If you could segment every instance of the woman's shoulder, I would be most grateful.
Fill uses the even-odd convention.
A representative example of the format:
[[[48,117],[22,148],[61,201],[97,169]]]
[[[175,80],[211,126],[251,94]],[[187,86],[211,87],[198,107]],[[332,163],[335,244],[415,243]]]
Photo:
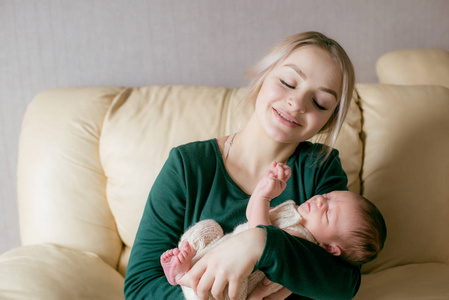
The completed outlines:
[[[170,156],[181,156],[184,160],[191,161],[202,161],[207,160],[213,158],[215,159],[217,155],[217,151],[219,151],[216,139],[210,139],[208,140],[196,141],[187,143],[173,147],[170,152]]]
[[[297,164],[304,165],[305,163],[308,165],[321,165],[326,162],[330,161],[334,161],[335,159],[339,160],[339,153],[337,149],[331,149],[329,156],[327,154],[329,150],[329,146],[319,143],[313,143],[309,141],[305,141],[300,143],[293,154],[291,159]]]
[[[305,156],[309,157],[318,158],[320,157],[322,153],[327,153],[330,147],[321,143],[315,143],[308,141],[304,141],[299,144],[296,149],[294,155],[301,156]],[[338,149],[337,151],[334,147],[331,152],[332,153],[338,154]]]
[[[301,186],[305,189],[305,195],[304,199],[308,199],[315,194],[322,194],[336,189],[347,190],[347,177],[340,160],[338,150],[334,149],[328,154],[329,147],[325,145],[308,142],[304,142],[299,145],[295,152],[296,157],[293,157],[291,163],[289,160],[289,165],[292,169],[292,174],[298,174]]]
[[[185,151],[194,151],[197,149],[202,149],[209,148],[213,147],[213,144],[216,144],[216,139],[214,138],[215,139],[211,139],[196,141],[188,142],[174,147],[174,149],[177,149],[184,152]]]

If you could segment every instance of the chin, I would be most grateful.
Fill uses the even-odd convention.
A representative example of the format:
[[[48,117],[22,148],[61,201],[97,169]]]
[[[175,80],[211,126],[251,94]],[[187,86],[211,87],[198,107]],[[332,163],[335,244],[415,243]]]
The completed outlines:
[[[274,136],[272,136],[272,139],[276,142],[282,144],[291,144],[293,143],[298,144],[299,142],[299,140],[298,139],[294,139],[290,137],[286,136],[278,135]]]
[[[303,141],[307,140],[309,138],[305,138],[299,133],[294,134],[294,133],[292,129],[287,129],[287,130],[273,126],[274,127],[265,128],[265,131],[267,135],[268,136],[274,141],[281,144],[298,144]]]
[[[272,139],[279,143],[284,144],[298,144],[301,142],[306,140],[299,136],[293,136],[290,134],[280,133],[275,135],[274,136],[273,134]]]

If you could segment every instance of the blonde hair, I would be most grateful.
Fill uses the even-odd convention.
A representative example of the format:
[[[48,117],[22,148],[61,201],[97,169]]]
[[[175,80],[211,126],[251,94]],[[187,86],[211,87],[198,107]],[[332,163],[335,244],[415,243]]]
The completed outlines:
[[[252,79],[249,87],[248,104],[255,104],[258,95],[262,85],[268,73],[281,63],[293,52],[302,46],[311,45],[318,47],[326,51],[339,66],[342,73],[342,86],[341,97],[338,104],[333,113],[328,121],[319,132],[323,134],[318,140],[329,147],[322,147],[325,155],[324,161],[330,154],[340,131],[351,101],[355,82],[355,76],[352,63],[344,49],[334,40],[329,38],[323,34],[318,32],[305,32],[290,36],[275,46],[266,56],[250,69],[245,72],[245,76]]]

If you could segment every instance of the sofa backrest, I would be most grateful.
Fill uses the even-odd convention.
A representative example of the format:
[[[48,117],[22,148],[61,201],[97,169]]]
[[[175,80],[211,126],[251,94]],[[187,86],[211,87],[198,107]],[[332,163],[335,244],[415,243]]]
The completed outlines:
[[[390,52],[383,55],[378,59],[376,66],[376,72],[380,83],[404,85],[440,85],[449,88],[449,51],[444,49],[408,49]]]
[[[149,191],[171,148],[190,141],[208,139],[229,134],[242,128],[251,113],[251,109],[244,109],[245,88],[232,89],[186,86],[155,86],[140,88],[72,88],[44,91],[33,100],[26,113],[22,129],[19,154],[18,178],[20,221],[23,244],[52,243],[96,253],[112,266],[125,273],[129,255]],[[341,152],[343,167],[348,174],[350,189],[356,192],[360,192],[360,175],[362,163],[361,114],[356,100],[351,106],[337,145]]]
[[[365,150],[365,162],[362,174],[363,194],[376,199],[376,203],[382,208],[387,221],[389,234],[384,252],[374,261],[363,268],[363,272],[375,272],[389,267],[404,265],[409,263],[438,262],[449,264],[449,235],[446,230],[449,226],[449,190],[447,186],[449,175],[449,123],[449,51],[442,49],[408,49],[386,53],[377,60],[376,71],[381,85],[358,85],[363,115],[364,131],[370,132],[364,142]],[[395,140],[394,146],[385,142],[389,140]]]
[[[361,174],[362,194],[376,204],[383,214],[387,224],[388,234],[385,247],[377,259],[361,268],[364,273],[375,272],[388,268],[407,264],[428,262],[449,264],[449,190],[448,186],[449,170],[449,89],[439,86],[412,86],[377,84],[358,84],[357,89],[360,99],[360,106],[362,110],[362,134],[364,146],[363,166]]]

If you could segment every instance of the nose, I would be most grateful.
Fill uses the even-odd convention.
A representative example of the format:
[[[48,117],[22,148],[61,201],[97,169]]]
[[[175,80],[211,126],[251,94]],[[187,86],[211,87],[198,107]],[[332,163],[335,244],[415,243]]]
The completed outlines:
[[[303,97],[293,98],[295,97],[289,97],[287,100],[287,104],[289,108],[293,111],[297,111],[299,113],[305,113],[306,111],[305,103],[304,102]]]
[[[327,202],[324,198],[320,196],[320,197],[317,198],[316,203],[317,207],[321,209],[321,208],[325,208],[327,206]]]

